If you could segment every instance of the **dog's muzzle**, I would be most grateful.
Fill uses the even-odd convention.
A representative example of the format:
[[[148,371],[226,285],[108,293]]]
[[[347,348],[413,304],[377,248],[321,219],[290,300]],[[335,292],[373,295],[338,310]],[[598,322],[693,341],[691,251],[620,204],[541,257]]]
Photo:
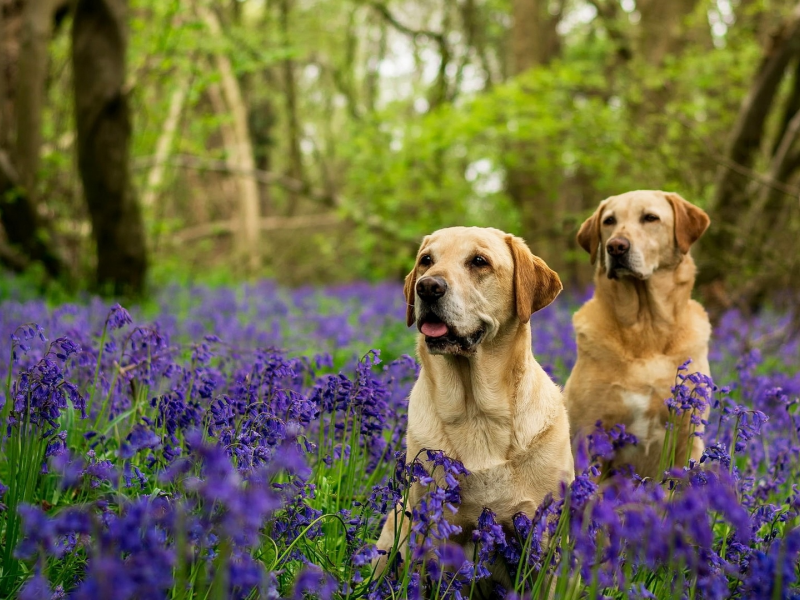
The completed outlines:
[[[475,348],[482,340],[486,332],[482,327],[476,331],[465,334],[461,333],[449,322],[439,302],[447,293],[448,287],[446,280],[439,276],[431,276],[420,279],[416,286],[416,292],[421,310],[417,322],[418,329],[425,337],[426,344],[431,354],[451,354],[468,355],[474,353]]]
[[[607,268],[607,275],[609,279],[616,279],[621,275],[630,274],[634,274],[629,262],[630,241],[623,237],[615,237],[608,240],[606,244],[606,252],[609,260],[609,264]]]

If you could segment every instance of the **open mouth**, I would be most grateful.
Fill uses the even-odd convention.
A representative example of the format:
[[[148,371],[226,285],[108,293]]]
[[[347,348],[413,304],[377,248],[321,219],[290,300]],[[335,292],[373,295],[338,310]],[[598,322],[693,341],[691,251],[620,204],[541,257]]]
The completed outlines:
[[[418,319],[418,329],[425,337],[425,341],[429,351],[434,354],[453,354],[468,355],[475,353],[475,348],[483,339],[485,332],[482,328],[468,335],[459,335],[439,317],[431,312]]]
[[[449,328],[439,317],[432,313],[420,319],[419,325],[419,329],[426,337],[433,338],[440,338],[446,336],[449,332]]]

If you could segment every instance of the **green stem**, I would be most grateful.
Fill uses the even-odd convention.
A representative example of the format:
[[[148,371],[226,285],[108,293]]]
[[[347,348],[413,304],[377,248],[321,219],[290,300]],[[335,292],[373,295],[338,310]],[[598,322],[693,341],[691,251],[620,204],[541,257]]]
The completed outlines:
[[[104,325],[101,335],[99,346],[95,372],[92,387],[87,405],[87,410],[90,410],[93,405],[93,401],[97,386],[99,375],[101,368],[101,363],[107,331],[107,321]],[[94,428],[97,429],[102,413],[105,407],[103,406],[96,417],[94,424]]]
[[[286,549],[282,555],[275,561],[269,571],[274,571],[288,555],[291,551],[313,526],[324,519],[329,518],[337,519],[342,525],[343,528],[346,532],[347,528],[346,525],[341,517],[335,514],[326,514],[319,517],[313,521],[307,526],[304,529]]]

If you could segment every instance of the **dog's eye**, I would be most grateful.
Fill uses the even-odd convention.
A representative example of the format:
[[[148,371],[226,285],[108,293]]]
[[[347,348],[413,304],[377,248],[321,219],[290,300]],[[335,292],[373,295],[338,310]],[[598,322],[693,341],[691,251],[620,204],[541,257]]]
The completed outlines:
[[[489,265],[489,263],[483,256],[477,255],[479,256],[476,256],[472,259],[471,264],[476,267],[484,267]]]
[[[608,225],[606,226],[615,225],[616,223],[616,218],[613,216],[607,216],[603,221],[603,225]]]
[[[660,220],[660,219],[657,215],[651,214],[646,214],[642,219],[646,222],[655,222]]]
[[[433,262],[432,258],[431,256],[426,254],[422,256],[419,260],[419,264],[422,266],[430,266]]]

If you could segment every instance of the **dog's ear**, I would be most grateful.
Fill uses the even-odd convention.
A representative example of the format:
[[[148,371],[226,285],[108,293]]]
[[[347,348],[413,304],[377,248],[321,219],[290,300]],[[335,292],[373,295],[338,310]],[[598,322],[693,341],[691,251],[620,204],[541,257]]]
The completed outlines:
[[[601,237],[600,232],[600,217],[605,204],[605,200],[598,207],[594,213],[587,219],[582,224],[577,235],[577,240],[579,244],[584,250],[590,254],[590,261],[593,265],[596,260]]]
[[[678,248],[684,254],[688,253],[691,245],[701,237],[708,227],[710,223],[710,218],[703,210],[687,201],[677,193],[665,193],[665,196],[672,206],[674,215],[675,241]]]
[[[406,305],[406,318],[407,326],[410,327],[415,323],[415,298],[416,276],[416,262],[415,265],[405,278],[404,289],[404,294]]]
[[[415,323],[415,301],[416,275],[417,265],[422,249],[426,246],[430,236],[425,236],[422,240],[420,247],[415,258],[415,261],[411,271],[407,275],[404,284],[404,294],[406,305],[406,318],[407,326],[410,327]]]
[[[523,323],[527,323],[533,313],[547,306],[553,301],[563,288],[559,276],[540,258],[532,254],[525,242],[520,238],[508,234],[506,241],[510,249],[514,262],[514,289],[517,313],[519,320]]]

